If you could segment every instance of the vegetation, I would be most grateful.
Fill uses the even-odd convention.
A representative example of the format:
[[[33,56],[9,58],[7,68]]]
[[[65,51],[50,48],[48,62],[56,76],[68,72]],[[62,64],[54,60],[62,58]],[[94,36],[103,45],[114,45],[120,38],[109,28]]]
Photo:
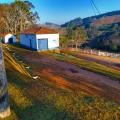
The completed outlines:
[[[60,35],[60,45],[62,49],[67,47],[69,43],[68,37],[65,35]]]
[[[75,43],[76,49],[77,51],[78,45],[81,46],[81,44],[85,43],[85,42],[87,39],[87,35],[85,29],[83,27],[80,27],[76,28],[73,32],[73,42]]]
[[[120,41],[119,40],[120,34],[119,30],[118,32],[110,31],[112,32],[105,32],[99,36],[98,36],[91,41],[90,42],[88,45],[90,48],[94,48],[97,49],[110,51],[115,52],[120,52]]]
[[[110,49],[113,51],[117,51],[118,50],[118,46],[115,44],[110,44]]]
[[[71,28],[72,26],[72,28],[77,27],[82,25],[82,19],[81,18],[77,18],[75,19],[70,21],[60,26],[63,27],[67,27]]]
[[[83,44],[82,47],[96,49],[109,51],[116,52],[120,52],[120,39],[119,41],[120,35],[120,21],[119,14],[120,16],[120,11],[115,11],[111,12],[95,16],[89,17],[83,19],[77,18],[66,23],[61,26],[64,27],[75,28],[79,27],[84,26],[86,33],[87,31],[88,40],[89,40],[88,42]],[[75,44],[75,42],[72,43]]]
[[[81,46],[81,44],[85,43],[87,39],[87,34],[85,29],[83,28],[85,27],[80,26],[82,27],[67,27],[66,30],[66,34],[62,35],[60,35],[60,40],[62,48],[67,47],[70,45],[72,45],[73,48],[75,45],[77,51],[77,48]]]
[[[15,47],[9,46],[10,51],[9,52],[7,48],[4,48],[5,62],[9,83],[9,87],[10,101],[12,113],[11,116],[4,120],[49,120],[47,119],[54,120],[81,120],[104,120],[119,120],[120,118],[120,108],[118,104],[104,100],[104,99],[98,97],[94,97],[82,92],[83,91],[77,90],[73,91],[69,89],[61,88],[61,86],[58,86],[52,83],[46,76],[47,75],[42,75],[40,71],[39,74],[39,79],[34,79],[30,76],[34,74],[35,74],[34,67],[36,68],[40,67],[42,69],[46,68],[43,61],[39,65],[34,62],[33,64],[29,59],[25,59],[26,56],[33,54],[34,56],[38,56],[38,53],[23,49]],[[61,59],[66,61],[70,59],[71,61],[70,57],[65,56]],[[27,69],[24,67],[29,65],[30,66],[30,70]],[[43,57],[42,53],[40,53],[39,56]],[[54,54],[54,57],[55,55],[58,59],[58,55]],[[23,61],[21,65],[21,60]],[[18,56],[22,56],[22,58],[20,57]]]
[[[27,1],[15,0],[16,1],[10,4],[0,4],[0,12],[1,10],[0,15],[0,33],[3,33],[10,32],[14,34],[20,33],[22,31],[26,28],[30,27],[31,26],[36,23],[36,22],[39,18],[37,12],[33,12],[32,10],[34,7],[31,2]]]
[[[120,80],[120,71],[118,70],[117,70],[110,68],[107,67],[98,63],[85,60],[77,58],[76,56],[76,52],[70,52],[62,51],[63,54],[53,54],[47,53],[47,54],[52,56],[58,60],[65,61],[77,65],[81,68],[87,70],[97,73],[102,74],[111,78],[114,80]]]
[[[119,23],[120,21],[119,17],[120,13],[120,10],[116,11],[114,11],[105,13],[100,15],[88,17],[83,19],[79,18],[77,18],[73,20],[69,21],[66,23],[60,26],[65,27],[69,27],[67,26],[71,27],[74,27],[85,26],[85,28],[88,28],[92,25],[99,26],[104,25],[108,25],[114,23],[112,24],[117,23]],[[113,21],[110,20],[111,18],[112,20]],[[114,19],[115,18],[117,19]]]

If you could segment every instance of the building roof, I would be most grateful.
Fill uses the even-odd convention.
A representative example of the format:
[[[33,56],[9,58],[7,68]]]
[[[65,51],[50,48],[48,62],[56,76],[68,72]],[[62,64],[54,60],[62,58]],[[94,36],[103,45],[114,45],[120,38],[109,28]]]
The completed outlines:
[[[55,34],[59,32],[57,30],[45,27],[31,27],[33,28],[26,29],[26,30],[21,33],[23,34]]]
[[[4,37],[9,34],[12,34],[10,33],[2,33],[1,35],[0,33],[0,37]]]

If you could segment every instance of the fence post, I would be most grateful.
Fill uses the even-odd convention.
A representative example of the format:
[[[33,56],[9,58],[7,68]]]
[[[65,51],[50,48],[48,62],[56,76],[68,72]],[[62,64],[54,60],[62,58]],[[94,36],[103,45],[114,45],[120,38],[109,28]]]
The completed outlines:
[[[0,118],[5,118],[9,116],[10,114],[10,109],[9,104],[8,93],[7,84],[8,86],[7,79],[5,68],[4,62],[3,51],[1,39],[0,40],[0,73],[1,71],[0,76]]]

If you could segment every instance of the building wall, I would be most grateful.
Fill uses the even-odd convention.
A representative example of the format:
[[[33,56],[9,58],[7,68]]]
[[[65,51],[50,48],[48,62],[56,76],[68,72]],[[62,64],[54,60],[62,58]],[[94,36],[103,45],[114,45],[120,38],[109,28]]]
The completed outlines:
[[[54,49],[59,47],[59,34],[38,34],[37,36],[36,34],[37,44],[37,50],[38,48],[38,39],[48,39],[48,49]]]
[[[9,43],[9,39],[12,38],[13,39],[13,43],[16,43],[16,37],[15,36],[11,34],[8,34],[4,37],[3,41],[4,39],[4,43]]]
[[[37,35],[31,34],[21,34],[20,37],[20,44],[24,45],[25,46],[30,48],[30,41],[31,39],[32,47],[31,45],[32,49],[38,50],[37,49],[36,36]]]

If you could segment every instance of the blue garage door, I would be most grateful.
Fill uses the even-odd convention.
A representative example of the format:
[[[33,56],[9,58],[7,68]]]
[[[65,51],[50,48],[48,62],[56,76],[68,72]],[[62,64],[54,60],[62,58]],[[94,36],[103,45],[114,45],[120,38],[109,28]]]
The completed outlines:
[[[39,39],[38,42],[38,50],[48,50],[48,39]]]

